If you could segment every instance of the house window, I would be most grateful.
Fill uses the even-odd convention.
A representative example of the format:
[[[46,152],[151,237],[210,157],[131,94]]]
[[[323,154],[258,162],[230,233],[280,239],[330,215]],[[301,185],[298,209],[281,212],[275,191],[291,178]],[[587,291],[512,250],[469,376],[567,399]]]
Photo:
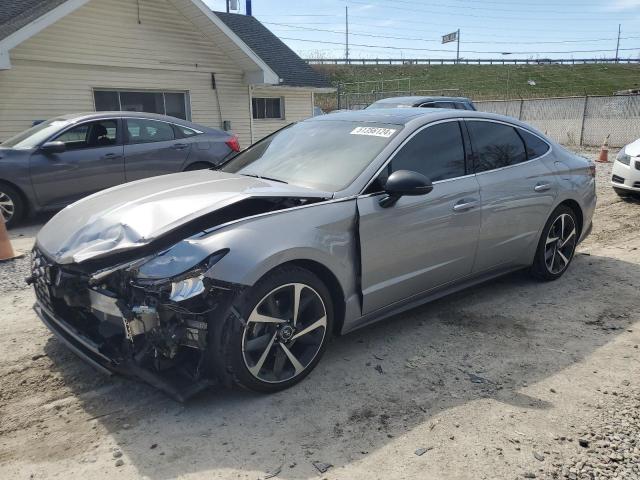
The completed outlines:
[[[189,99],[189,94],[185,92],[140,91],[101,90],[94,90],[95,107],[96,111],[125,111],[155,113],[172,116],[186,120],[190,120]]]
[[[267,97],[265,98],[253,98],[252,103],[253,119],[284,119],[284,101],[282,97]]]

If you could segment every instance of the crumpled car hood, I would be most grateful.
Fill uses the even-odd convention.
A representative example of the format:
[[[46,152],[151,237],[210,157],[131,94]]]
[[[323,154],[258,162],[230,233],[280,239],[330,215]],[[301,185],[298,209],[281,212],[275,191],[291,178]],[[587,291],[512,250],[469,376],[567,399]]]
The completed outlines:
[[[639,139],[634,142],[630,144],[628,144],[625,148],[625,153],[633,157],[637,157],[640,156],[640,139]]]
[[[52,218],[38,233],[36,243],[41,250],[59,264],[77,263],[146,245],[155,239],[197,218],[251,197],[328,198],[332,194],[302,187],[255,178],[207,170],[200,170],[150,178],[117,186],[89,196],[65,208]]]

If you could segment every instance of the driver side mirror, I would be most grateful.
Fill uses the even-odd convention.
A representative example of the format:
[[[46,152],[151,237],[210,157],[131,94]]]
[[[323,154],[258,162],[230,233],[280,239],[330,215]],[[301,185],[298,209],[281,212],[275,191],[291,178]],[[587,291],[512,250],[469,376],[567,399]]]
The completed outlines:
[[[60,141],[50,141],[52,142],[47,142],[40,146],[40,151],[49,154],[55,154],[62,153],[66,150],[66,146],[64,142]]]
[[[392,206],[397,202],[399,198],[406,195],[413,196],[423,195],[427,194],[433,190],[433,186],[431,180],[425,176],[417,172],[405,170],[399,170],[392,173],[387,180],[384,188],[386,195],[380,199],[379,205],[385,208]]]

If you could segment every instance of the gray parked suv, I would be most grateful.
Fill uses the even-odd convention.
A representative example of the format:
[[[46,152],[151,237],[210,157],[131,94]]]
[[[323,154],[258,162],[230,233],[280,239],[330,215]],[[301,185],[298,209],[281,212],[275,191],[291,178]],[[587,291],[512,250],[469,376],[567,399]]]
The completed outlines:
[[[49,120],[11,138],[0,144],[0,210],[9,228],[28,213],[59,209],[87,195],[122,183],[158,175],[213,167],[220,164],[240,149],[237,137],[232,134],[172,117],[146,113],[117,111],[66,115]]]
[[[470,99],[465,97],[429,96],[406,96],[404,97],[391,97],[382,99],[375,102],[368,106],[367,109],[414,107],[433,108],[442,108],[466,110],[476,111],[476,107]]]

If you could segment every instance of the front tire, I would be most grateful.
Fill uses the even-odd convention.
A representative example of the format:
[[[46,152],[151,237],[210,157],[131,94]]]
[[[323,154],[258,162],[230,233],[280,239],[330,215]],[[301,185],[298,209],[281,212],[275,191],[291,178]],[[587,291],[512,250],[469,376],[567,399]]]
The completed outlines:
[[[10,185],[0,183],[0,214],[2,214],[7,228],[11,228],[17,224],[24,216],[26,208],[23,198],[19,191]]]
[[[547,281],[555,280],[561,277],[567,269],[573,258],[578,239],[577,220],[575,212],[565,205],[561,205],[553,211],[544,227],[537,249],[531,271],[532,275],[540,280]]]
[[[299,382],[307,376],[320,360],[332,331],[333,319],[333,305],[329,291],[322,281],[310,271],[297,266],[277,267],[266,275],[252,287],[243,292],[234,300],[221,335],[214,344],[221,352],[222,381],[226,384],[235,384],[254,391],[271,393],[285,389]]]

